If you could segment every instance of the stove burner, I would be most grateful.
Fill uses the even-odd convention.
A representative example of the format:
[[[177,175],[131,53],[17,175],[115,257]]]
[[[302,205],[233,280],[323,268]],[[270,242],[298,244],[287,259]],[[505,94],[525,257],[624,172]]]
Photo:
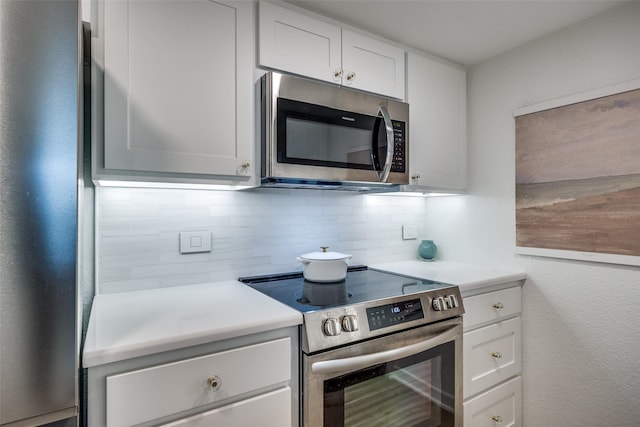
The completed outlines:
[[[341,282],[320,284],[307,281],[303,281],[302,296],[296,299],[299,303],[317,306],[324,306],[344,304],[348,302],[350,296],[352,296],[348,291],[346,280]]]
[[[384,272],[368,269],[368,266],[349,266],[345,280],[333,283],[318,283],[305,280],[302,272],[296,272],[282,273],[264,276],[242,277],[238,279],[257,290],[303,313],[308,313],[329,308],[358,304],[378,300],[383,301],[387,299],[410,294],[434,291],[450,285]]]

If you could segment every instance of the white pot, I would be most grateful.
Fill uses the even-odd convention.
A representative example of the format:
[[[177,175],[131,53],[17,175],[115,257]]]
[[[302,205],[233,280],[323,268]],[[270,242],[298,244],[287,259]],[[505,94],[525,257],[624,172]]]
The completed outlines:
[[[305,279],[312,282],[327,283],[338,282],[345,279],[347,271],[348,260],[352,258],[352,255],[344,254],[337,252],[327,252],[328,247],[322,247],[322,252],[314,252],[302,255],[296,259],[303,264],[303,274]]]

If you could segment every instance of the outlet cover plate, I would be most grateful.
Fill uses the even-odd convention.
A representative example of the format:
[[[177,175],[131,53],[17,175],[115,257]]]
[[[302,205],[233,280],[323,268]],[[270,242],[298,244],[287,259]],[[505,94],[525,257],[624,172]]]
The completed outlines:
[[[418,236],[417,225],[413,224],[411,225],[403,225],[402,228],[402,236],[403,240],[410,240],[417,239]]]

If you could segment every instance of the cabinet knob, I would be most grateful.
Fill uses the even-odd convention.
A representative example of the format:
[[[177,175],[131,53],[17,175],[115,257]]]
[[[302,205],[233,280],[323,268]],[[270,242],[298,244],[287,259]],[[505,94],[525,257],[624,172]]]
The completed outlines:
[[[420,175],[416,173],[411,176],[412,182],[415,185],[417,185],[420,180]]]
[[[503,303],[499,302],[494,304],[493,303],[493,308],[496,310],[500,310],[504,309],[504,307]]]
[[[491,355],[494,359],[498,360],[502,359],[503,356],[501,352],[492,352]]]
[[[498,415],[495,415],[490,418],[496,423],[502,423],[503,421],[502,417]]]
[[[220,389],[221,385],[221,381],[219,377],[214,375],[214,376],[208,378],[207,382],[213,391],[216,391]]]
[[[356,73],[354,72],[350,72],[349,74],[348,72],[346,79],[348,83],[352,83],[356,76]]]
[[[343,70],[342,69],[338,69],[334,71],[334,80],[339,81],[341,78],[343,74]]]
[[[251,162],[247,161],[245,161],[239,165],[236,171],[237,174],[240,175],[246,175],[249,170],[251,166]]]

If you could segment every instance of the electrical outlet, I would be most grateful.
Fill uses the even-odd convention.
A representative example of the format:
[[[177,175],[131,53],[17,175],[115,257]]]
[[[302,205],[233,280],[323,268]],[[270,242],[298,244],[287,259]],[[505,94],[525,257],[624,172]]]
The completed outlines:
[[[182,254],[188,253],[211,252],[212,239],[210,231],[192,231],[188,232],[180,232],[179,235],[180,244],[179,249]]]
[[[405,240],[410,240],[417,239],[418,234],[416,225],[412,224],[413,225],[403,225],[402,228],[402,239]]]

